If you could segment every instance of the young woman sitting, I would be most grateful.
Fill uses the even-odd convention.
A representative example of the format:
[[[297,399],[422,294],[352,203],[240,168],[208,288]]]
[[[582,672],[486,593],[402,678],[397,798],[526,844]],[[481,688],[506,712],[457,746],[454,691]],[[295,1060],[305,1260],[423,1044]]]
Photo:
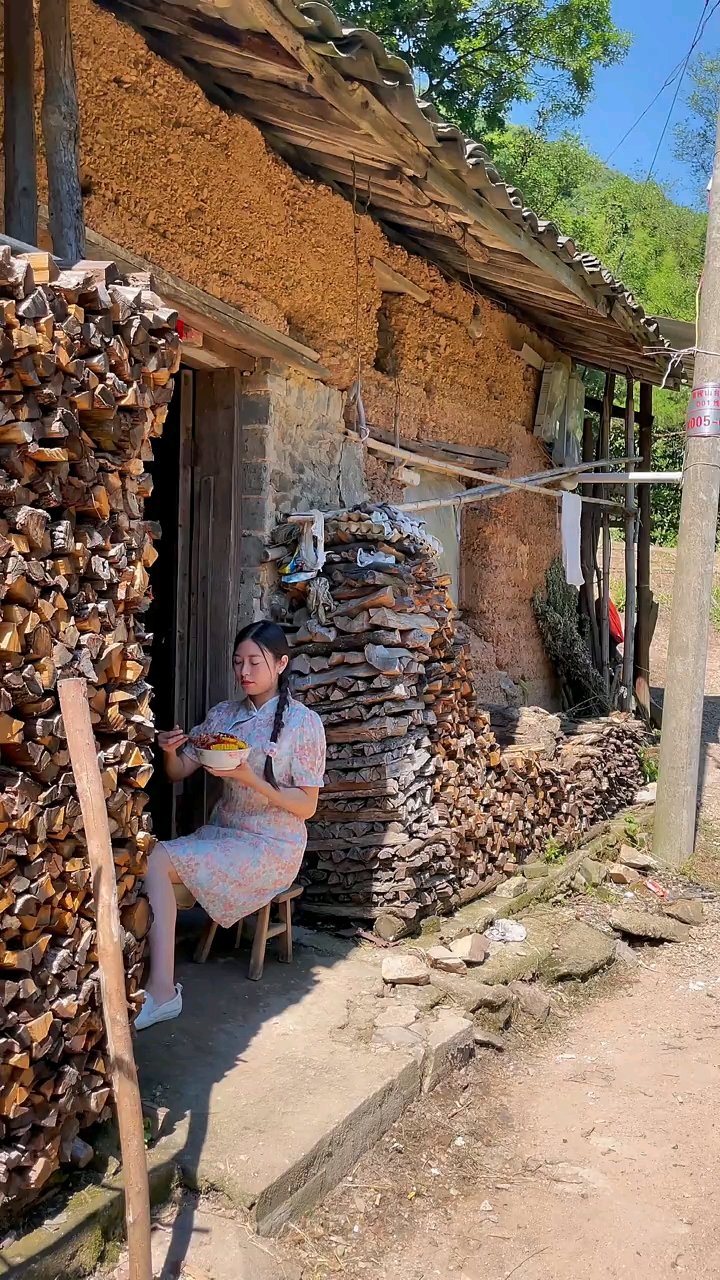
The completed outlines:
[[[179,727],[157,734],[169,781],[178,783],[201,767],[189,739],[202,734],[235,734],[250,746],[249,759],[232,772],[206,770],[224,781],[223,794],[206,824],[192,835],[157,844],[149,858],[145,886],[154,916],[150,934],[150,974],[143,1007],[134,1024],[137,1030],[177,1017],[182,1011],[182,987],[174,981],[176,903],[173,884],[184,884],[216,923],[227,928],[266,905],[277,894],[292,883],[300,867],[307,840],[306,822],[315,812],[325,769],[325,736],[320,716],[291,697],[288,676],[289,649],[282,629],[269,621],[247,625],[237,636],[233,647],[233,670],[243,695],[242,700],[223,702],[212,708],[203,723],[187,734]]]

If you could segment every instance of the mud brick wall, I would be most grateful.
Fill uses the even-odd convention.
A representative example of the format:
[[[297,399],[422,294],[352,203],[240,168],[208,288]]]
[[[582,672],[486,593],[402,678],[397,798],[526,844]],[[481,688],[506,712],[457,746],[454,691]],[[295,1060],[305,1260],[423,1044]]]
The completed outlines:
[[[368,419],[385,429],[392,426],[397,380],[382,370],[378,315],[387,311],[397,377],[402,435],[492,446],[511,454],[510,475],[541,470],[545,457],[531,430],[540,377],[518,354],[526,341],[549,360],[559,358],[551,346],[491,303],[446,280],[434,267],[388,242],[371,218],[359,218],[359,314],[357,329],[351,205],[328,188],[298,175],[270,151],[257,127],[239,116],[230,116],[211,104],[197,85],[150,52],[142,39],[90,0],[70,0],[81,110],[81,146],[86,222],[94,230],[315,348],[331,372],[334,387],[347,392],[360,361]],[[467,564],[462,599],[472,626],[486,645],[487,669],[508,671],[514,680],[524,679],[534,698],[550,697],[553,681],[529,603],[558,547],[555,505],[544,498],[520,496],[493,502],[487,512],[464,518],[463,557]],[[425,305],[405,296],[382,295],[372,264],[374,256],[383,260],[431,295]],[[369,460],[366,477],[374,496],[401,500],[387,464]],[[328,485],[306,492],[318,502]],[[148,181],[147,154],[153,154],[153,181]],[[287,493],[285,480],[275,488]]]

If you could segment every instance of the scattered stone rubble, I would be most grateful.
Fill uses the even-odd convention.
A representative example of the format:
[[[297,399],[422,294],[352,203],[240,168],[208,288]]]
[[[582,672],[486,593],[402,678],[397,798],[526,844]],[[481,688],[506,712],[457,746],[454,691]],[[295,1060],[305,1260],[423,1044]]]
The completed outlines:
[[[643,876],[662,873],[646,846],[647,838],[635,817],[621,817],[605,826],[593,840],[558,864],[539,861],[527,864],[521,874],[499,886],[494,894],[467,905],[450,918],[436,917],[424,923],[422,934],[408,945],[396,944],[383,954],[381,987],[352,1010],[348,1024],[353,1033],[359,1033],[379,1051],[404,1048],[421,1055],[447,1039],[448,1016],[457,1018],[451,1038],[458,1052],[467,1053],[471,1039],[476,1047],[504,1049],[503,1033],[516,1023],[527,1029],[539,1028],[559,1007],[551,991],[553,984],[583,981],[619,961],[629,964],[638,961],[637,945],[687,942],[706,917],[703,903],[689,886],[668,890],[659,885],[650,893]],[[584,902],[599,907],[597,924],[579,918],[577,892],[585,894]]]

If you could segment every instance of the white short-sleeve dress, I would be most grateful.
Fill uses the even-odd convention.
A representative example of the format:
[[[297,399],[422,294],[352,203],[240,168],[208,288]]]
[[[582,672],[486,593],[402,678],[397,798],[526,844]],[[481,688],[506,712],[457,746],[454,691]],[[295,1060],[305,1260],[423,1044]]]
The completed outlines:
[[[300,867],[307,840],[305,821],[277,807],[257,793],[234,780],[223,781],[223,795],[211,813],[209,822],[191,835],[163,842],[179,878],[216,923],[226,928],[268,903],[274,895],[292,884]],[[322,788],[325,766],[325,734],[319,715],[290,697],[286,708],[282,730],[272,756],[275,778],[280,787],[302,786]],[[257,710],[249,700],[223,702],[214,707],[192,733],[235,733],[250,745],[249,765],[262,777],[277,705],[276,697]]]

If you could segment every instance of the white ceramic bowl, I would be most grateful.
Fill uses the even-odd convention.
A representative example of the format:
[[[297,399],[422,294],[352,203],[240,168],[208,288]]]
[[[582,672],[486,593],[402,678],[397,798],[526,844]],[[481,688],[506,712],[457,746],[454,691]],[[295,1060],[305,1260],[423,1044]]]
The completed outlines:
[[[231,771],[237,768],[249,758],[250,747],[239,749],[224,749],[212,750],[193,747],[197,758],[203,766],[222,772]]]

